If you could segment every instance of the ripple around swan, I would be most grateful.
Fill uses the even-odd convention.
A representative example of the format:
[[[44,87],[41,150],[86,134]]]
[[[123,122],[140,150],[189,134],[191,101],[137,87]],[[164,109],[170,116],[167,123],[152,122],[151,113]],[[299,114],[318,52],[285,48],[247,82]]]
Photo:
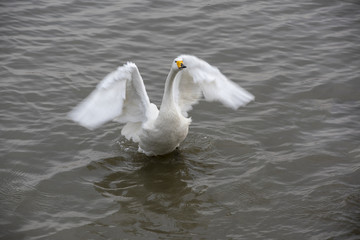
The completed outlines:
[[[360,4],[356,1],[247,1],[211,1],[205,4],[200,1],[182,2],[154,1],[88,2],[76,1],[40,1],[36,5],[25,1],[10,1],[2,4],[1,47],[0,130],[0,226],[0,238],[9,239],[101,239],[197,239],[202,238],[227,239],[359,239],[359,161],[360,157],[359,98],[360,55],[358,50],[360,31],[358,26]],[[94,131],[89,131],[69,121],[66,116],[67,112],[89,93],[106,74],[128,60],[136,62],[143,76],[151,100],[159,106],[170,59],[182,53],[194,54],[208,61],[256,96],[256,100],[247,106],[234,111],[215,103],[201,102],[191,111],[192,123],[189,135],[177,152],[158,158],[149,158],[137,152],[137,145],[119,136],[121,127],[114,122]]]

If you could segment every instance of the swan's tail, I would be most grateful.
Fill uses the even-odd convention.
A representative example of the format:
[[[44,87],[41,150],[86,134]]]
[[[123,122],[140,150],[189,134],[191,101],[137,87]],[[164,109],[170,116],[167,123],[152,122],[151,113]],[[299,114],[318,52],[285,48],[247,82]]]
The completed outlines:
[[[128,122],[122,129],[121,134],[127,138],[125,139],[131,140],[135,142],[139,142],[139,135],[141,131],[142,127],[142,122]]]

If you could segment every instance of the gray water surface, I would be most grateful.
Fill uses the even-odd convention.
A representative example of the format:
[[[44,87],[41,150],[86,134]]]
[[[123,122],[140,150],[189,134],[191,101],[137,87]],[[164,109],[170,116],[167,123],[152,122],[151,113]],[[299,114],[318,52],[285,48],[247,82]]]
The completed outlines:
[[[288,0],[198,1],[109,1],[52,0],[45,1],[1,1],[0,6],[0,85],[0,239],[284,239],[360,239],[360,229],[360,2],[353,0],[316,0],[292,1]],[[255,95],[256,101],[236,111],[224,107],[218,103],[201,102],[190,113],[193,121],[187,138],[178,151],[162,157],[147,157],[137,152],[137,146],[120,136],[121,126],[112,122],[92,132],[67,120],[67,113],[85,97],[105,75],[127,61],[134,61],[140,69],[151,101],[160,105],[165,79],[173,58],[184,53],[195,55],[218,67],[227,76]]]

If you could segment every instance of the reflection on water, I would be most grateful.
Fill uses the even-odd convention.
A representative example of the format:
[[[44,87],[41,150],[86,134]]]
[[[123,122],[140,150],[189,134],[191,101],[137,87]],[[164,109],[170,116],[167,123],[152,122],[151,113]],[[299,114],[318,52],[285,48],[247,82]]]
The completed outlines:
[[[188,182],[193,181],[195,176],[189,169],[187,165],[190,160],[185,157],[179,150],[165,156],[157,157],[148,157],[138,154],[131,160],[120,157],[107,158],[96,163],[97,167],[106,168],[110,173],[105,176],[102,180],[94,184],[96,190],[104,196],[114,199],[119,203],[119,211],[114,218],[127,228],[134,228],[134,224],[140,224],[141,228],[156,232],[172,232],[187,229],[187,231],[195,227],[199,224],[197,220],[200,201],[196,196],[198,193],[194,192],[192,188],[188,186]],[[162,214],[162,218],[155,220],[152,215],[157,216]],[[90,168],[95,167],[92,163]]]

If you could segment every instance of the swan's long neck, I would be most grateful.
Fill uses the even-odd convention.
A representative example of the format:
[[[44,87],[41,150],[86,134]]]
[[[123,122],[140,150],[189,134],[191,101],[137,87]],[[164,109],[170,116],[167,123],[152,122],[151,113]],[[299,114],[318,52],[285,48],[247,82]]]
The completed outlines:
[[[179,71],[175,71],[171,68],[166,80],[165,85],[164,93],[160,109],[160,111],[163,110],[163,111],[169,109],[173,108],[176,106],[175,103],[173,87],[174,85],[174,81],[175,77],[178,72]]]

